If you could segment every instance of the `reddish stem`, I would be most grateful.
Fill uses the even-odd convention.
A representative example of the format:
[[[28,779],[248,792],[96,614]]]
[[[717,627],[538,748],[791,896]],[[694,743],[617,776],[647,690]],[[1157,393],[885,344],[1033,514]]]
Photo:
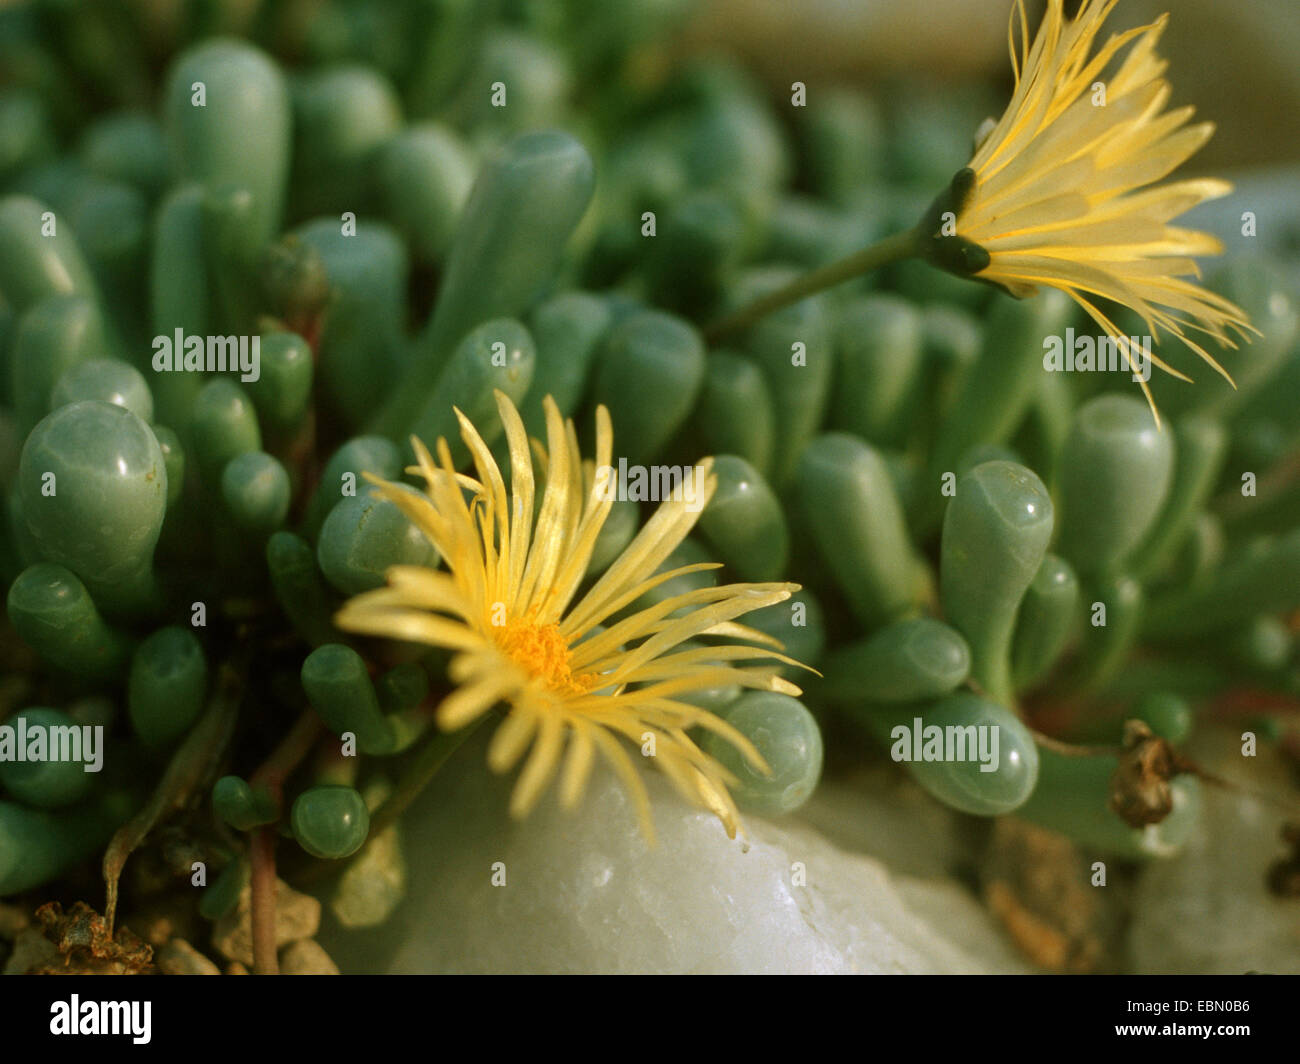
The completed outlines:
[[[275,825],[267,825],[254,832],[250,847],[250,905],[255,974],[279,974],[276,947],[276,864],[275,851],[277,836]],[[278,815],[282,814],[284,783],[309,752],[322,728],[321,721],[313,709],[303,712],[290,730],[250,779],[250,786],[265,788],[275,804]]]
[[[251,929],[254,961],[253,972],[259,975],[279,975],[276,941],[276,864],[275,855],[276,835],[274,827],[261,827],[254,832],[250,847],[250,859]]]
[[[290,730],[250,779],[250,786],[264,785],[278,806],[281,802],[284,783],[310,750],[322,728],[321,720],[314,710],[309,708],[301,714]]]

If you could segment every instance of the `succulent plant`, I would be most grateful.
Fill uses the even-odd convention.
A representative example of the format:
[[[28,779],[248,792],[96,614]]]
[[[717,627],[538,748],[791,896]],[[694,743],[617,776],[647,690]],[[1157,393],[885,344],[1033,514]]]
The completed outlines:
[[[467,734],[439,729],[466,679],[449,644],[406,627],[342,623],[390,584],[392,567],[448,574],[456,565],[437,545],[412,436],[468,479],[496,462],[526,518],[510,410],[546,450],[532,503],[546,528],[545,473],[612,422],[614,468],[708,470],[709,498],[636,590],[582,637],[598,641],[636,615],[685,633],[684,611],[750,587],[754,612],[719,613],[678,640],[679,700],[680,787],[733,826],[732,812],[782,816],[806,801],[825,771],[891,756],[937,801],[976,817],[1017,813],[1104,855],[1140,860],[1172,854],[1194,829],[1205,779],[1177,750],[1203,719],[1233,719],[1263,742],[1279,742],[1300,696],[1299,362],[1294,264],[1230,253],[1207,283],[1260,331],[1254,345],[1221,356],[1236,385],[1151,383],[1161,423],[1125,374],[1047,371],[1046,342],[1092,328],[1082,309],[1056,290],[1021,298],[902,260],[941,158],[950,176],[970,155],[947,122],[918,127],[849,89],[791,107],[721,60],[648,76],[635,58],[687,5],[609,5],[594,25],[578,3],[507,4],[500,20],[458,18],[456,5],[326,3],[328,22],[273,4],[230,33],[111,0],[97,5],[28,4],[0,14],[0,293],[0,566],[8,591],[0,726],[101,730],[103,765],[15,763],[0,739],[0,894],[39,902],[78,867],[104,859],[108,926],[151,896],[120,871],[170,823],[196,854],[163,886],[215,922],[276,880],[345,893],[349,927],[383,922],[395,898],[358,915],[359,877],[392,875],[368,857],[367,839],[399,857],[400,814]],[[586,590],[638,549],[658,496],[625,475],[577,575]],[[885,271],[788,294],[883,236]],[[252,904],[256,969],[275,969],[274,935]],[[737,644],[764,662],[761,673],[730,672]],[[517,723],[493,744],[526,743]]]

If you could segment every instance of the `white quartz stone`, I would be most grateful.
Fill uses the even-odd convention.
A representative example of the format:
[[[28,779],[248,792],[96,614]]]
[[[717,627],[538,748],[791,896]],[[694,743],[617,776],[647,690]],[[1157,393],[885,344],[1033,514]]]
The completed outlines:
[[[969,831],[963,831],[962,817],[933,798],[896,765],[877,762],[841,777],[824,779],[797,815],[839,848],[879,859],[894,872],[928,878],[950,875],[958,866],[971,864],[977,857]]]
[[[630,802],[612,774],[596,771],[579,810],[566,814],[549,794],[526,822],[511,823],[505,813],[506,787],[486,771],[478,743],[461,750],[405,821],[410,895],[384,932],[388,962],[378,966],[393,972],[808,973],[1005,972],[1025,969],[972,896],[954,882],[894,876],[873,858],[841,851],[808,826],[790,817],[778,824],[747,818],[751,846],[728,840],[715,817],[688,808],[653,771],[644,773],[652,793],[659,846],[650,850],[639,833]]]
[[[1275,805],[1208,785],[1204,790],[1203,823],[1178,857],[1150,863],[1143,871],[1136,894],[1130,937],[1134,970],[1141,973],[1207,974],[1256,972],[1300,974],[1300,899],[1277,898],[1267,890],[1265,880],[1269,866],[1286,852],[1278,833],[1287,815]],[[1261,744],[1256,758],[1241,757],[1240,730],[1203,740],[1188,752],[1210,771],[1300,808],[1300,795],[1276,751]]]

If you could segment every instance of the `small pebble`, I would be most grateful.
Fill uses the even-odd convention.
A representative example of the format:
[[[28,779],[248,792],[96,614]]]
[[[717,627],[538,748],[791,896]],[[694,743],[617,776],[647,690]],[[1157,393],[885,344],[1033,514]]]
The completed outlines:
[[[57,949],[39,927],[29,927],[18,933],[14,942],[14,949],[4,967],[2,975],[18,975],[58,963],[61,959]]]
[[[280,952],[280,974],[291,975],[340,975],[340,970],[322,947],[314,939],[305,939],[291,944]]]
[[[220,975],[220,968],[182,938],[172,938],[155,953],[155,963],[163,975]]]
[[[370,840],[341,876],[336,890],[330,901],[331,911],[343,926],[350,928],[372,927],[383,923],[406,894],[406,865],[402,855],[396,825],[392,825]]]

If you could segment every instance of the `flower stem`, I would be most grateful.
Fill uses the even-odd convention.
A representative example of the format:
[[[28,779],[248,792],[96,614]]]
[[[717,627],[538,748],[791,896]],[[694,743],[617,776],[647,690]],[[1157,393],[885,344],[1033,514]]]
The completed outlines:
[[[250,897],[250,918],[254,960],[254,975],[278,975],[276,944],[277,888],[276,855],[277,834],[273,825],[255,829],[250,842],[249,852],[251,868]],[[267,789],[275,804],[278,818],[283,816],[283,784],[308,753],[322,729],[322,723],[313,709],[304,711],[272,753],[250,778],[250,785]]]
[[[281,813],[283,786],[285,782],[310,751],[317,738],[323,730],[323,725],[315,709],[305,709],[267,759],[258,767],[250,778],[250,785],[265,787],[270,793],[277,807],[277,814]]]
[[[804,275],[789,284],[746,305],[711,323],[704,331],[705,339],[711,344],[722,338],[742,330],[764,316],[816,293],[891,263],[913,256],[917,250],[917,234],[914,228],[888,237],[868,247]]]
[[[254,975],[279,975],[276,947],[276,924],[277,882],[275,850],[277,840],[273,826],[255,829],[250,844],[250,919],[254,961]]]

